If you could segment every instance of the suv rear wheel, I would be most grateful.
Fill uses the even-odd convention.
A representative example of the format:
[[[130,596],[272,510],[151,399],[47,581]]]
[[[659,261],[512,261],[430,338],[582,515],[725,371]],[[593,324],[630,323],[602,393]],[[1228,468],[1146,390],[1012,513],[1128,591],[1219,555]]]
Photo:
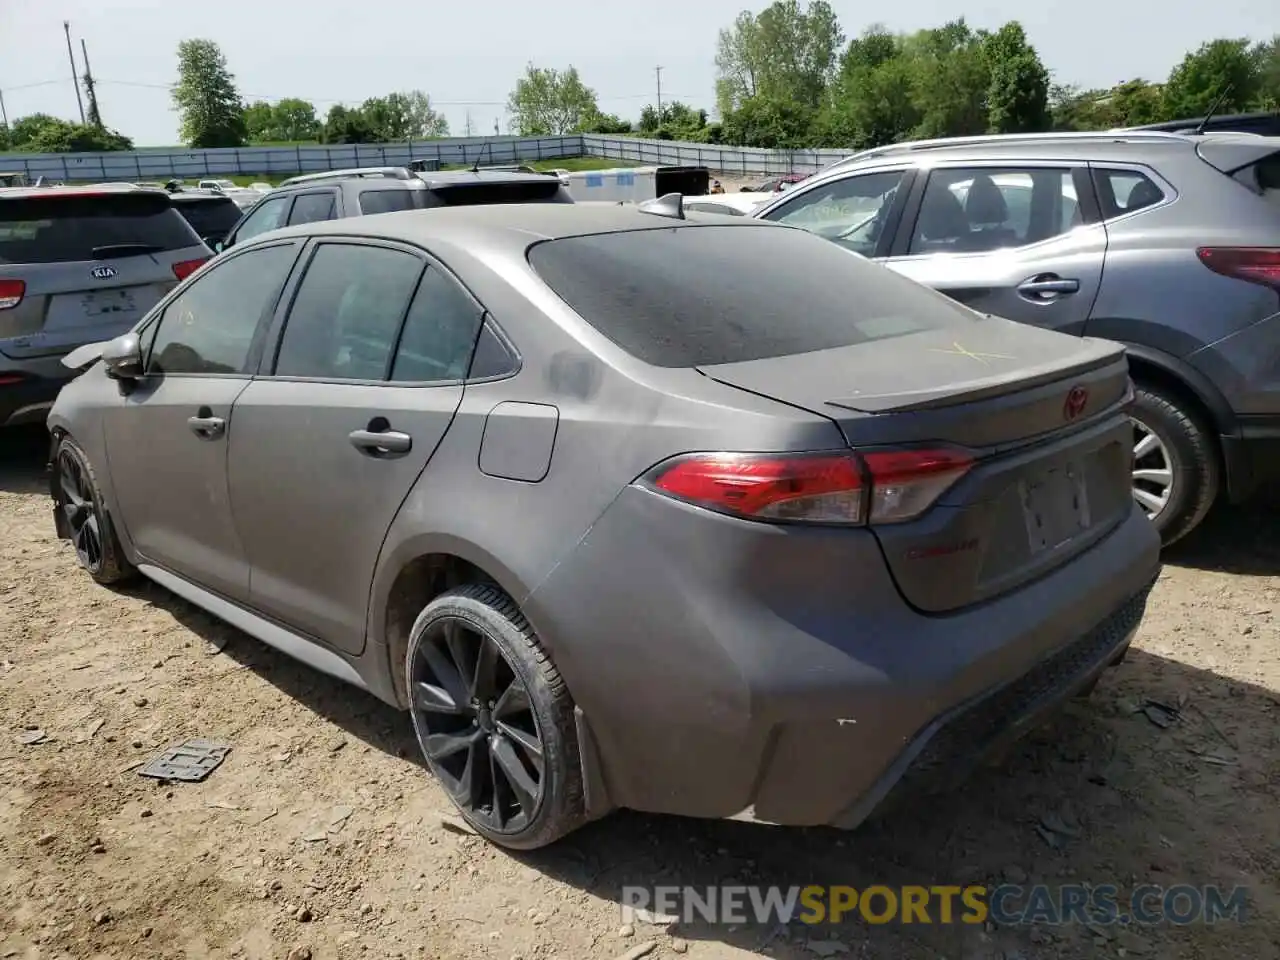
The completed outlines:
[[[1217,451],[1211,435],[1199,417],[1175,393],[1148,383],[1136,382],[1132,414],[1134,439],[1133,494],[1135,500],[1156,526],[1166,546],[1185,536],[1201,522],[1216,498],[1220,483],[1220,470]]]

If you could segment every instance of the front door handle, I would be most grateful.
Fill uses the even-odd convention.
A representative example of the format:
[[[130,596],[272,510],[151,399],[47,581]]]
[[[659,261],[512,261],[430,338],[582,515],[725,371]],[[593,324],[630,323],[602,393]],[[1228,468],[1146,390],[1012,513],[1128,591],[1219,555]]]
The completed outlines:
[[[1076,279],[1064,278],[1051,274],[1046,274],[1033,277],[1018,285],[1018,292],[1028,299],[1045,302],[1054,300],[1061,296],[1078,292],[1081,283]]]
[[[412,447],[412,437],[408,434],[388,429],[384,430],[374,430],[364,429],[352,431],[349,435],[350,442],[363,454],[375,457],[384,457],[408,453]]]
[[[224,418],[213,415],[211,409],[207,407],[201,407],[195,416],[190,417],[187,421],[190,428],[200,439],[211,440],[221,437],[225,432],[227,422]]]

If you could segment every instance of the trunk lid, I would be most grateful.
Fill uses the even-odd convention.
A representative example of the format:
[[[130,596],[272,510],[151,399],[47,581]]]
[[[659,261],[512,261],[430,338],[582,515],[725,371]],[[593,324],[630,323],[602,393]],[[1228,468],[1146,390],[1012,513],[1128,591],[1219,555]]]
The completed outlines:
[[[1133,509],[1130,488],[1131,430],[1126,414],[1129,391],[1128,364],[1120,344],[1066,335],[990,317],[963,330],[929,330],[811,353],[698,368],[717,382],[827,416],[839,426],[851,447],[909,444],[947,444],[965,447],[975,458],[975,467],[919,519],[872,527],[901,593],[910,604],[924,612],[943,613],[989,599],[1060,566],[1108,533]]]

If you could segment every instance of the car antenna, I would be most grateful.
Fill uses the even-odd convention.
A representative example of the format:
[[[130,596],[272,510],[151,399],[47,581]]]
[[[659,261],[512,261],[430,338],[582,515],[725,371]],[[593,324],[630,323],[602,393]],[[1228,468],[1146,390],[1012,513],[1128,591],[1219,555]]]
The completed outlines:
[[[1194,130],[1193,135],[1203,135],[1206,131],[1207,126],[1220,108],[1227,96],[1231,93],[1232,85],[1228,82],[1222,92],[1211,105],[1209,111]]]
[[[478,174],[480,171],[480,161],[483,150],[477,152],[477,156],[474,162],[472,167],[471,172]]]

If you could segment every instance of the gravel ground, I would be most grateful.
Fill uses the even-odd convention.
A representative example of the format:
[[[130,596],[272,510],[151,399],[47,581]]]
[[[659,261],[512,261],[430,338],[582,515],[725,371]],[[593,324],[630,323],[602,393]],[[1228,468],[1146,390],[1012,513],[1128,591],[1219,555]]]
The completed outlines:
[[[1277,736],[1280,684],[1276,613],[1280,608],[1280,523],[1275,512],[1219,510],[1191,540],[1171,551],[1134,651],[1093,693],[946,802],[905,807],[877,826],[852,834],[619,814],[592,825],[551,850],[516,857],[458,831],[445,797],[419,763],[407,720],[368,696],[306,670],[152,585],[116,592],[93,585],[53,533],[36,435],[5,435],[0,447],[0,958],[378,958],[612,959],[652,942],[650,957],[732,958],[763,954],[788,960],[819,956],[1031,960],[1050,957],[1267,958],[1280,956],[1280,817]],[[787,884],[1068,882],[1244,885],[1251,891],[1247,922],[1148,929],[871,925],[854,921],[810,939],[811,929],[621,927],[619,889],[627,883],[707,884],[732,880]],[[135,766],[165,745],[192,735],[233,743],[228,760],[204,784],[162,785],[137,776]],[[1135,709],[1148,699],[1182,709],[1163,727]],[[1040,821],[1055,817],[1076,830],[1046,835]]]

